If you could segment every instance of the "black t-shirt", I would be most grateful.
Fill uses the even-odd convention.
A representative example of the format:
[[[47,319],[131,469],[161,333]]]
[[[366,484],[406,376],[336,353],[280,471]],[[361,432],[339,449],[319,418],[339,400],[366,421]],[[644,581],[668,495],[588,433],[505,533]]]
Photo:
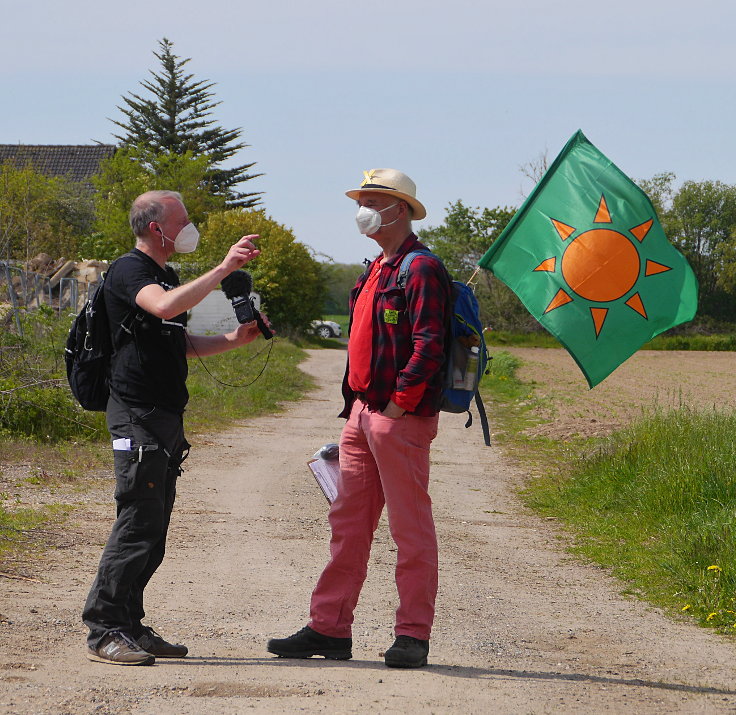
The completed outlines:
[[[177,413],[183,412],[188,400],[186,381],[188,370],[186,355],[186,312],[169,320],[163,320],[141,309],[134,301],[138,293],[146,285],[159,284],[167,291],[179,285],[178,274],[169,266],[162,268],[149,256],[136,248],[113,262],[104,283],[105,301],[110,323],[113,346],[110,383],[111,389],[128,404],[139,406],[151,405]]]

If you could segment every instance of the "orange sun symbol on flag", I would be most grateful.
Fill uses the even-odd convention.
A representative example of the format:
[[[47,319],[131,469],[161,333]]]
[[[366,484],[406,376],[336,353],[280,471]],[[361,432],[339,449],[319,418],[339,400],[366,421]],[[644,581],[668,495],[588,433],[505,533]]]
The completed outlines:
[[[628,235],[606,227],[597,227],[577,235],[566,247],[560,260],[562,276],[570,290],[560,288],[545,310],[545,314],[574,301],[573,293],[591,302],[605,304],[620,300],[635,288],[641,273],[642,261],[637,247]],[[610,308],[603,305],[589,307],[597,338],[601,332]],[[627,230],[639,244],[643,242],[653,225],[655,219],[650,219]],[[643,300],[637,290],[625,301],[625,305],[647,320],[647,313]],[[593,222],[597,224],[609,224],[613,222],[604,195],[602,195]],[[576,232],[576,228],[552,218],[551,223],[564,243]],[[671,267],[646,259],[644,263],[644,278],[668,271]],[[543,261],[533,270],[544,272],[553,272],[557,270],[558,258],[554,256]]]

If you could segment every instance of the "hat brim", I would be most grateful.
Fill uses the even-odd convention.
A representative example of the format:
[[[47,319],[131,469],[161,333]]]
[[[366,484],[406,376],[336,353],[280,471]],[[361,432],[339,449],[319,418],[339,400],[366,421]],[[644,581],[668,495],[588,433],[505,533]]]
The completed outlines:
[[[422,203],[415,198],[402,192],[392,189],[382,189],[372,188],[368,189],[356,189],[345,192],[346,196],[357,201],[362,193],[371,193],[384,194],[394,196],[408,203],[413,208],[413,214],[412,218],[415,220],[420,220],[426,217],[426,210]]]

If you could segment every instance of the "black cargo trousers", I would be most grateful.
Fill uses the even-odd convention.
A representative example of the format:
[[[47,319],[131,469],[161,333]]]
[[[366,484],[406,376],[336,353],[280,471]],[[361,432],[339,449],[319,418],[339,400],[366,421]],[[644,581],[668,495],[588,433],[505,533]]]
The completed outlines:
[[[120,629],[136,638],[142,633],[141,621],[144,617],[143,594],[145,587],[164,558],[167,532],[175,499],[177,478],[181,472],[180,464],[188,453],[189,445],[184,436],[182,415],[153,407],[129,407],[111,396],[107,406],[106,418],[109,431],[118,448],[113,450],[116,485],[115,494],[117,517],[102,554],[96,578],[90,591],[83,612],[83,620],[89,628],[88,645],[96,649],[106,634]]]

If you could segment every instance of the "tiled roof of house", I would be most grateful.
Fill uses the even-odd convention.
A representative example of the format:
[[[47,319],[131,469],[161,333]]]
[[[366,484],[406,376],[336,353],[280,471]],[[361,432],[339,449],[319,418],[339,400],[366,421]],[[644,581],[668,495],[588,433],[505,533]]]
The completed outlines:
[[[99,171],[99,165],[102,160],[112,156],[116,149],[114,145],[97,144],[93,145],[42,145],[0,144],[0,165],[9,159],[19,166],[32,165],[36,171],[48,176],[62,176],[78,182],[88,183],[89,178]]]

